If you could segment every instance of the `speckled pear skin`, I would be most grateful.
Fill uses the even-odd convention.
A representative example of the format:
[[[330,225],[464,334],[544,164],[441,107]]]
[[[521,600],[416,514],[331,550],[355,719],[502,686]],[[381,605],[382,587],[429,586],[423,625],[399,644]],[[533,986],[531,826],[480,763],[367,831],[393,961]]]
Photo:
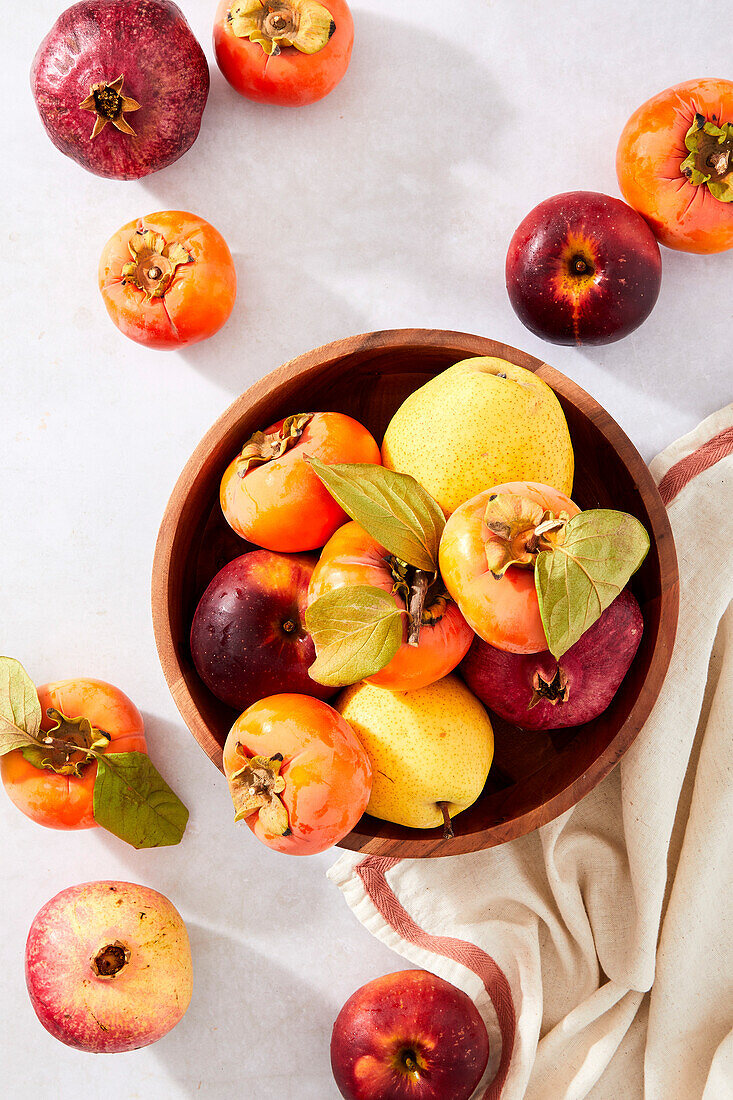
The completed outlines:
[[[373,782],[367,812],[377,818],[415,828],[432,828],[444,824],[438,801],[446,801],[452,818],[474,803],[483,789],[493,757],[494,740],[491,722],[483,706],[457,677],[450,675],[426,687],[408,692],[392,691],[363,682],[347,688],[337,699],[336,707],[351,726],[366,750],[372,764]]]
[[[568,427],[561,407],[552,389],[532,372],[495,357],[476,357],[455,364],[412,393],[399,408],[386,429],[382,449],[383,464],[389,468],[415,477],[450,515],[460,504],[494,484],[512,481],[536,481],[553,486],[570,496],[573,482],[574,458]]]

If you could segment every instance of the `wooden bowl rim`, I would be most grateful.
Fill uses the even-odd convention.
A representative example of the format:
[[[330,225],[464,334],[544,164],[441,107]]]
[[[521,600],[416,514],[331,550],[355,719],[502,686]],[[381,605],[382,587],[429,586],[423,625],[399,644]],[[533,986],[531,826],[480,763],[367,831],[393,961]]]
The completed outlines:
[[[669,665],[676,631],[679,603],[679,574],[674,540],[667,512],[649,468],[627,435],[605,409],[575,382],[535,356],[490,338],[452,330],[414,329],[377,330],[330,342],[293,358],[261,378],[236,397],[203,436],[178,477],[161,521],[154,554],[151,583],[152,618],[157,650],[166,682],[186,726],[214,764],[222,771],[222,748],[202,718],[188,691],[169,621],[170,565],[187,493],[200,474],[213,445],[253,406],[286,381],[354,354],[402,348],[444,346],[446,350],[465,352],[466,356],[500,356],[538,374],[558,393],[576,406],[591,406],[583,410],[616,453],[627,452],[623,460],[648,508],[654,507],[651,534],[657,546],[661,574],[669,579],[660,594],[659,634],[644,683],[626,719],[611,742],[583,774],[588,794],[616,765],[638,735],[657,698]],[[415,836],[405,840],[381,837],[355,829],[340,841],[339,847],[368,854],[414,857],[422,841],[427,851],[419,854],[434,857],[470,853],[522,836],[559,816],[578,802],[571,782],[539,807],[480,831],[456,836],[448,846],[437,843],[441,830],[414,830]],[[505,837],[506,826],[511,825],[511,837]]]

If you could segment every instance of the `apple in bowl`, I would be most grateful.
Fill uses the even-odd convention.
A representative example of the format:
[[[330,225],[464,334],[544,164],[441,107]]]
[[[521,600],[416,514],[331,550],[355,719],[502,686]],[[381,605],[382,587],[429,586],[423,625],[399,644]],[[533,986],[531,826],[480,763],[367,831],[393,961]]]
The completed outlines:
[[[347,1000],[335,1021],[331,1042],[331,1063],[335,1081],[344,1100],[386,1100],[403,1096],[419,1100],[468,1100],[481,1080],[488,1062],[489,1044],[485,1025],[473,1001],[462,991],[443,979],[424,970],[407,970],[385,975],[364,985]]]
[[[661,257],[658,243],[645,219],[621,200],[597,192],[575,191],[555,195],[536,206],[519,225],[510,242],[506,260],[506,284],[511,304],[523,324],[541,338],[560,344],[603,344],[619,340],[637,328],[648,316],[656,302],[661,284]]]
[[[308,670],[315,660],[314,644],[304,625],[309,585],[316,562],[316,558],[303,554],[283,554],[265,550],[255,550],[239,556],[222,568],[211,581],[200,600],[193,619],[190,636],[191,653],[198,674],[212,693],[227,705],[242,711],[261,698],[286,691],[309,695],[325,700],[338,689],[320,684],[310,677]]]

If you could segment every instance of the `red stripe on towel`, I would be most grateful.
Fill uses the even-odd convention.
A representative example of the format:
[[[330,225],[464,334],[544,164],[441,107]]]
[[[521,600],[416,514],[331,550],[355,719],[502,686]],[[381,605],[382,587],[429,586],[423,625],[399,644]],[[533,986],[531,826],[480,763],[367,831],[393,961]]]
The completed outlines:
[[[733,452],[733,427],[728,427],[717,434],[692,453],[675,463],[662,478],[658,487],[663,501],[667,506],[685,486],[698,475],[708,469]]]
[[[408,942],[462,964],[480,978],[491,1000],[497,1015],[502,1041],[500,1062],[495,1077],[484,1093],[483,1100],[499,1100],[508,1071],[512,1053],[516,1028],[516,1016],[509,983],[504,973],[492,957],[472,943],[455,938],[430,935],[418,926],[398,900],[386,880],[386,873],[401,861],[394,857],[367,857],[356,865],[356,870],[373,905],[390,927]]]

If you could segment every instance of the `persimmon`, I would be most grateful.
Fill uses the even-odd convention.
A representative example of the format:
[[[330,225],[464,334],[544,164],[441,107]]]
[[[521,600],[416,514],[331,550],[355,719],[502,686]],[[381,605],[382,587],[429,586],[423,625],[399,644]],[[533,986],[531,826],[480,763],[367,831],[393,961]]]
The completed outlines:
[[[225,519],[241,537],[263,548],[284,553],[306,551],[321,547],[348,517],[306,462],[306,457],[315,457],[327,464],[350,463],[382,464],[379,447],[367,429],[347,415],[334,412],[319,412],[293,415],[253,434],[225,471],[220,488],[220,502]]]
[[[223,762],[238,820],[244,820],[258,839],[275,850],[298,855],[316,854],[338,842],[354,827],[365,810],[371,793],[372,773],[368,755],[346,720],[329,705],[308,695],[284,694],[267,697],[249,707],[232,726],[224,747]]]
[[[619,184],[627,202],[643,215],[660,241],[669,248],[696,253],[716,253],[733,247],[733,82],[722,79],[694,79],[664,90],[640,106],[626,123],[619,142],[616,161]]]
[[[254,0],[221,0],[216,14],[213,37],[216,59],[225,78],[243,96],[263,103],[291,106],[301,106],[315,102],[330,93],[343,77],[349,65],[354,35],[353,20],[346,0]]]
[[[83,747],[91,737],[98,751],[118,753],[147,752],[142,716],[130,699],[119,689],[108,683],[95,679],[75,678],[50,683],[39,688],[38,695],[43,715],[41,727],[47,733],[57,727],[57,720],[48,714],[49,708],[68,721],[66,733],[76,724],[80,752],[68,760],[56,760],[50,750],[47,765],[40,769],[23,757],[22,750],[15,750],[3,756],[0,762],[0,772],[6,790],[13,803],[32,820],[47,827],[61,829],[86,829],[97,825],[93,815],[93,792],[98,763],[85,757]],[[82,723],[74,722],[86,718],[91,731]]]
[[[469,624],[480,638],[494,647],[515,653],[532,653],[547,649],[547,641],[543,627],[535,585],[534,562],[543,544],[535,529],[544,522],[547,513],[572,518],[581,509],[561,491],[535,482],[511,482],[485,490],[460,506],[448,520],[440,543],[439,564],[446,586]]]
[[[396,654],[383,669],[367,678],[370,683],[393,690],[413,690],[433,683],[451,672],[466,654],[475,635],[438,577],[429,588],[425,599],[417,644],[408,644],[409,618],[404,615],[403,642]],[[309,605],[329,592],[351,585],[371,585],[393,595],[397,608],[407,611],[410,587],[410,567],[398,561],[357,523],[352,521],[339,528],[325,546],[311,578],[308,596]]]
[[[103,249],[99,266],[99,286],[108,313],[121,332],[132,340],[152,348],[169,349],[182,347],[210,337],[220,329],[230,316],[236,296],[236,273],[231,253],[222,235],[203,218],[181,211],[162,211],[126,224],[111,237]]]

